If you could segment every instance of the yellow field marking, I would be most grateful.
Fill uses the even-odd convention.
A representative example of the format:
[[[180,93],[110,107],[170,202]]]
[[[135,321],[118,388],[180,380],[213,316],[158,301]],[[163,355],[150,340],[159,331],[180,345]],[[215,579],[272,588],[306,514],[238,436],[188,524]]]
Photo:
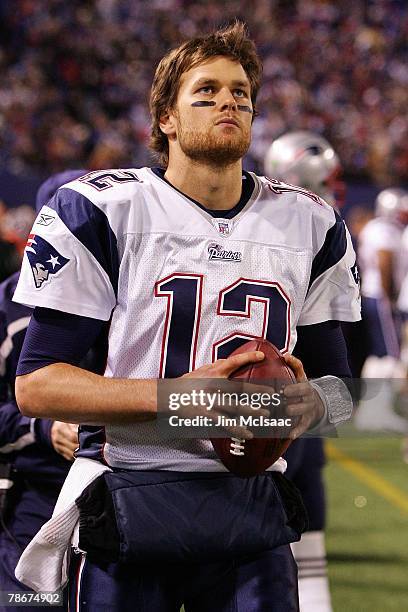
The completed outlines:
[[[374,470],[357,461],[338,449],[331,442],[326,442],[326,449],[328,457],[338,463],[360,481],[366,485],[392,504],[404,512],[408,514],[408,495],[402,490],[388,482]]]

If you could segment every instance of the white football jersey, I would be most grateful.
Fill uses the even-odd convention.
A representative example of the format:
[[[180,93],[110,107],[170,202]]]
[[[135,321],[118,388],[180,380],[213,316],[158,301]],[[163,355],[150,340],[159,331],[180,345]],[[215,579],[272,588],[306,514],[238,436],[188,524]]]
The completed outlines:
[[[385,250],[392,251],[393,255],[393,282],[396,289],[399,290],[402,283],[402,278],[401,274],[402,270],[400,257],[401,241],[403,226],[394,220],[378,217],[369,221],[365,226],[361,232],[358,241],[359,267],[361,272],[361,293],[365,297],[381,299],[384,295],[379,267],[378,254],[378,250]]]
[[[306,190],[248,173],[243,178],[253,186],[250,197],[233,218],[216,218],[198,204],[181,193],[150,168],[93,172],[62,187],[38,215],[29,238],[19,282],[14,298],[18,302],[104,320],[111,320],[105,377],[144,378],[176,377],[226,355],[252,337],[265,337],[285,352],[291,352],[296,342],[296,327],[332,320],[354,321],[360,318],[359,294],[354,252],[344,223],[331,207]],[[105,457],[109,465],[122,468],[208,471],[225,470],[207,440],[158,438],[155,421],[130,425],[106,425]],[[285,461],[279,460],[273,469],[284,470]]]

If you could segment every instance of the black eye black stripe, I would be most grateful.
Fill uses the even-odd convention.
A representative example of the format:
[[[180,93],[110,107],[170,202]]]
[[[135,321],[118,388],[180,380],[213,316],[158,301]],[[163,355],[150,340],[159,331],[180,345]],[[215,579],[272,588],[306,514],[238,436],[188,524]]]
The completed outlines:
[[[213,101],[197,101],[193,103],[190,105],[193,107],[202,107],[215,106],[216,103]],[[238,110],[242,112],[247,112],[252,114],[253,110],[248,106],[244,105],[237,105]]]
[[[192,107],[197,107],[214,106],[216,103],[214,101],[198,101],[191,104]]]
[[[243,112],[247,112],[252,114],[253,112],[253,111],[249,106],[241,105],[237,105],[238,110],[242,111]]]

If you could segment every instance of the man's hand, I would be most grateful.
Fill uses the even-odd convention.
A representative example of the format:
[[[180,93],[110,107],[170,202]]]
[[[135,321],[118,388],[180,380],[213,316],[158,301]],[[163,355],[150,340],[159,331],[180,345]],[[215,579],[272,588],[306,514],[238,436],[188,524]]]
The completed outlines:
[[[218,359],[216,362],[202,366],[193,371],[183,375],[182,378],[201,378],[208,379],[223,378],[227,379],[234,372],[240,368],[249,364],[259,362],[264,359],[264,353],[260,351],[253,351],[234,355],[225,359]]]
[[[78,425],[59,421],[54,421],[54,422],[51,428],[51,441],[55,451],[62,455],[66,459],[72,462],[74,458],[73,454],[78,446]]]
[[[263,352],[259,351],[252,351],[250,352],[234,355],[225,359],[218,359],[216,362],[202,366],[193,371],[183,375],[181,379],[203,379],[202,387],[209,393],[216,393],[219,387],[211,381],[217,379],[227,379],[237,370],[244,366],[262,361],[265,357]],[[188,406],[185,410],[186,416],[200,415],[209,416],[216,420],[220,416],[236,416],[239,409],[239,414],[245,416],[249,416],[254,414],[254,409],[249,406],[240,406],[215,404],[212,409],[210,414],[205,408]],[[229,426],[225,425],[226,434],[237,438],[250,439],[255,437],[251,430],[243,426]],[[239,394],[245,389],[245,383],[230,381],[226,388],[223,384],[223,389],[230,393],[235,392]],[[270,415],[269,410],[257,409],[255,415],[266,417]],[[249,385],[248,389],[253,390],[253,385]]]
[[[295,374],[297,383],[285,387],[284,393],[287,399],[287,407],[286,412],[288,416],[301,416],[297,425],[291,432],[289,438],[294,439],[298,437],[315,424],[322,418],[325,412],[325,407],[318,393],[310,384],[304,371],[302,362],[292,355],[286,354],[284,356],[285,361]]]

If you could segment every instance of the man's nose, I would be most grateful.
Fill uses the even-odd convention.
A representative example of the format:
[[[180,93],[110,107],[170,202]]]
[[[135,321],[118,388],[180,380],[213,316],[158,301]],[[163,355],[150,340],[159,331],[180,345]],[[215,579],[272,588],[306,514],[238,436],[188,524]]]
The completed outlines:
[[[221,110],[237,110],[237,103],[232,93],[228,88],[225,88],[220,91],[219,96],[219,104]]]

